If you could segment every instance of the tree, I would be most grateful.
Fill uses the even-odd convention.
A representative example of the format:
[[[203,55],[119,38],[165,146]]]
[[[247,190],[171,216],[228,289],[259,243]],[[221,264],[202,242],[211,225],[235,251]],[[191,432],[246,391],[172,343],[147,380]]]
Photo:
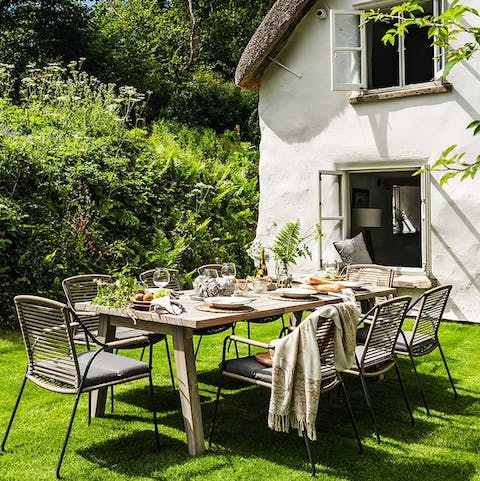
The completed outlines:
[[[393,7],[386,13],[376,10],[371,10],[365,14],[366,21],[394,22],[391,28],[387,31],[383,38],[384,43],[394,45],[398,38],[407,35],[410,27],[415,26],[422,28],[428,28],[428,35],[434,45],[440,47],[445,53],[445,65],[442,75],[443,79],[447,78],[450,72],[459,62],[470,60],[475,53],[480,51],[480,14],[475,8],[460,4],[458,0],[454,0],[448,9],[438,15],[426,15],[422,6],[414,0]],[[461,180],[474,178],[480,168],[480,154],[473,159],[467,160],[464,152],[456,152],[457,144],[446,147],[439,159],[430,166],[425,167],[420,171],[429,169],[445,171],[441,179],[441,185],[459,175]],[[465,127],[473,130],[473,135],[480,135],[480,120],[474,120]],[[467,17],[471,17],[466,22]]]
[[[22,72],[28,63],[44,63],[61,60],[66,62],[85,56],[89,27],[89,9],[83,1],[77,0],[1,0],[0,5],[0,62],[15,65],[18,72]]]
[[[92,54],[85,66],[103,81],[132,85],[142,91],[151,91],[150,105],[150,117],[161,117],[171,119],[194,126],[208,126],[219,132],[240,126],[242,137],[251,140],[258,140],[258,128],[256,118],[257,97],[254,93],[237,90],[233,82],[234,71],[239,58],[251,35],[273,0],[252,0],[248,2],[237,0],[173,0],[169,2],[160,2],[156,0],[99,0],[95,6],[92,20],[95,26]]]

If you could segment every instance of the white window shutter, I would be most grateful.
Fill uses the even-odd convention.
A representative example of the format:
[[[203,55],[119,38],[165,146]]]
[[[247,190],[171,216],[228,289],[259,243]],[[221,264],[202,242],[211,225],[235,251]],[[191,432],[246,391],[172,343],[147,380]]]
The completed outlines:
[[[333,242],[347,238],[347,227],[349,223],[349,209],[347,208],[349,195],[349,188],[347,174],[341,171],[319,171],[319,224],[322,234],[319,240],[319,259],[318,268],[321,269],[323,260],[332,260],[338,258],[338,254],[334,247]]]
[[[331,59],[331,90],[348,91],[367,87],[366,75],[367,71],[366,62],[366,37],[365,28],[360,28],[363,12],[359,11],[348,11],[332,10],[330,17]]]

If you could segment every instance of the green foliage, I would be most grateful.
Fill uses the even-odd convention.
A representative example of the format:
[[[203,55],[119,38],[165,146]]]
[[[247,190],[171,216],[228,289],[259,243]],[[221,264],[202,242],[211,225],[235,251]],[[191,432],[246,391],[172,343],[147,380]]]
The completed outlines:
[[[436,15],[425,15],[423,7],[415,0],[410,0],[393,7],[387,12],[383,12],[379,9],[371,10],[364,15],[365,21],[394,21],[392,28],[387,31],[383,38],[383,42],[393,45],[398,38],[407,35],[409,27],[415,26],[422,28],[428,28],[428,36],[431,40],[433,45],[440,47],[445,53],[446,62],[442,74],[442,78],[446,79],[453,68],[460,62],[470,60],[473,55],[480,50],[480,13],[475,9],[467,5],[462,5],[458,0],[454,0],[443,13]],[[465,152],[454,152],[456,145],[451,145],[443,151],[440,157],[433,165],[424,167],[415,173],[418,174],[427,170],[435,170],[447,172],[441,178],[441,185],[458,176],[461,180],[474,179],[480,167],[480,155],[470,160],[465,160]],[[474,120],[465,128],[474,130],[473,135],[478,135],[480,131],[480,120]]]
[[[220,76],[211,72],[202,71],[193,74],[171,97],[167,106],[161,110],[161,116],[197,127],[209,127],[220,133],[230,129],[240,128],[244,137],[254,140],[259,140],[256,112],[258,97],[256,92],[240,90],[231,82],[226,81]]]
[[[309,233],[302,235],[301,232],[300,220],[296,219],[298,220],[287,222],[278,232],[274,240],[273,246],[269,248],[274,253],[274,258],[282,263],[286,271],[288,271],[288,266],[291,264],[295,265],[297,257],[311,257],[311,253],[308,246],[308,242],[311,238],[313,234]]]
[[[237,90],[232,83],[234,72],[242,51],[273,0],[253,0],[248,2],[227,0],[202,0],[193,2],[193,18],[186,1],[132,0],[101,0],[86,3],[80,0],[43,1],[27,0],[0,0],[0,62],[14,66],[13,76],[16,80],[13,86],[17,99],[20,79],[29,64],[43,65],[48,62],[61,61],[65,63],[85,56],[85,69],[106,84],[132,85],[139,91],[150,93],[149,107],[145,114],[148,121],[159,118],[174,120],[193,126],[211,127],[219,133],[239,127],[242,139],[258,142],[257,95],[251,92]]]
[[[53,61],[69,61],[86,55],[88,51],[88,43],[90,29],[89,22],[89,10],[84,1],[76,0],[44,0],[40,2],[36,0],[1,0],[0,5],[0,62],[15,65],[17,76],[22,73],[28,64],[33,62],[42,64]]]
[[[154,0],[100,0],[95,6],[92,21],[95,26],[91,43],[91,51],[86,67],[104,81],[133,85],[139,90],[151,92],[148,115],[150,119],[158,117],[177,121],[193,126],[211,127],[219,133],[239,127],[243,139],[259,141],[259,133],[256,108],[258,99],[256,93],[236,89],[232,81],[236,65],[245,46],[271,4],[271,0],[260,0],[245,2],[225,0],[193,2],[196,31],[192,32],[192,19],[185,1],[161,2]]]
[[[0,271],[1,299],[0,316],[2,325],[14,325],[12,296],[19,293],[33,293],[61,299],[60,282],[65,276],[89,272],[120,272],[135,276],[142,270],[156,266],[177,267],[186,275],[205,262],[225,259],[235,262],[241,271],[247,257],[242,247],[254,237],[258,201],[257,182],[258,152],[248,143],[239,141],[238,134],[229,131],[220,136],[208,129],[193,129],[175,123],[157,122],[151,132],[134,126],[139,115],[143,116],[143,97],[130,87],[117,89],[81,72],[72,64],[68,69],[52,65],[42,69],[32,68],[22,82],[20,106],[11,103],[7,84],[0,93],[0,218],[3,236],[0,245],[3,261]]]
[[[100,305],[117,308],[125,308],[130,307],[136,291],[143,289],[143,287],[136,278],[127,276],[121,274],[117,274],[115,281],[110,283],[105,282],[101,280],[97,280],[97,297],[91,302]]]

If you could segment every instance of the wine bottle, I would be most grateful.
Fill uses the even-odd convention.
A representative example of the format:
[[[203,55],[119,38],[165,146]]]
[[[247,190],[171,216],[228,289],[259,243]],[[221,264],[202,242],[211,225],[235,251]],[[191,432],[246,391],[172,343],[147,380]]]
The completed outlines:
[[[257,276],[260,277],[264,277],[268,275],[267,264],[266,266],[265,259],[265,252],[263,247],[260,251],[260,257],[259,266],[257,270]]]

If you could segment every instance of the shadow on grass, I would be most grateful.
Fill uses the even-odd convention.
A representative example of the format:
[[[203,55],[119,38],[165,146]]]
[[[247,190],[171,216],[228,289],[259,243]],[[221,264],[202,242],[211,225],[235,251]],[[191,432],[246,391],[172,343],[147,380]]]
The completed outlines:
[[[187,452],[186,445],[180,441],[169,437],[163,436],[160,428],[160,451],[156,452],[153,428],[149,431],[137,431],[128,435],[90,445],[85,448],[79,449],[75,452],[91,462],[101,467],[131,476],[135,476],[162,479],[161,477],[155,476],[159,471],[175,464],[184,464],[190,457]]]
[[[428,437],[435,426],[428,422],[417,420],[416,426],[410,426],[408,415],[402,415],[398,404],[379,410],[378,414],[385,417],[380,427],[383,441],[379,446],[373,436],[368,412],[360,413],[354,408],[365,451],[362,455],[357,454],[357,448],[349,418],[342,399],[332,395],[329,400],[324,400],[320,407],[317,422],[317,430],[318,440],[311,445],[319,472],[324,471],[341,479],[349,479],[360,481],[403,479],[422,479],[426,481],[436,481],[440,479],[470,479],[477,470],[472,463],[460,463],[456,461],[434,460],[412,454],[408,445],[421,442],[422,437]],[[224,394],[220,405],[212,452],[220,453],[226,450],[230,453],[245,457],[258,457],[294,469],[302,469],[308,472],[309,468],[302,438],[298,437],[295,431],[288,433],[277,433],[267,428],[268,391],[260,394],[257,388],[230,394]]]
[[[473,464],[443,457],[434,459],[426,453],[431,445],[478,452],[479,433],[470,433],[471,442],[466,442],[468,435],[455,436],[445,440],[434,432],[443,428],[452,430],[452,423],[458,423],[461,430],[475,429],[468,426],[468,420],[454,415],[472,415],[479,396],[459,388],[459,399],[455,402],[446,374],[438,370],[438,375],[421,373],[432,415],[427,416],[408,360],[401,359],[400,364],[402,376],[415,417],[415,425],[411,426],[395,373],[391,371],[381,383],[370,379],[368,383],[382,439],[380,446],[375,441],[369,412],[365,402],[359,380],[351,376],[344,376],[365,450],[364,455],[359,455],[348,415],[342,399],[331,393],[330,398],[322,398],[317,423],[318,440],[312,446],[318,470],[340,478],[364,481],[397,479],[435,481],[439,479],[471,479],[477,470]],[[294,431],[288,434],[272,432],[266,425],[270,391],[225,378],[213,448],[206,453],[214,456],[209,469],[223,469],[228,463],[226,459],[243,458],[257,458],[308,474],[309,468],[303,442]],[[128,460],[119,462],[117,456],[110,468],[131,474],[133,468],[144,475],[168,469],[171,464],[187,464],[192,475],[202,474],[202,463],[195,464],[187,452],[186,442],[168,438],[164,443],[160,458],[146,451],[146,461],[132,467]],[[178,400],[167,386],[155,387],[157,409],[160,415],[160,433],[163,425],[183,431],[183,423]],[[208,435],[219,372],[216,368],[198,374],[205,434]],[[151,408],[147,389],[138,388],[122,392],[119,396],[121,400],[146,409]],[[109,442],[100,444],[100,450],[88,448],[83,455],[97,457],[101,466],[111,464]],[[419,454],[413,453],[411,446],[419,445]],[[132,456],[138,455],[138,448],[132,446]],[[141,433],[134,436],[148,436]]]
[[[136,406],[151,411],[150,390],[149,386],[139,386],[129,389],[123,390],[117,394],[115,392],[115,400]],[[171,386],[154,386],[154,396],[156,409],[158,413],[174,411],[180,409],[180,404],[178,391],[174,394]]]

